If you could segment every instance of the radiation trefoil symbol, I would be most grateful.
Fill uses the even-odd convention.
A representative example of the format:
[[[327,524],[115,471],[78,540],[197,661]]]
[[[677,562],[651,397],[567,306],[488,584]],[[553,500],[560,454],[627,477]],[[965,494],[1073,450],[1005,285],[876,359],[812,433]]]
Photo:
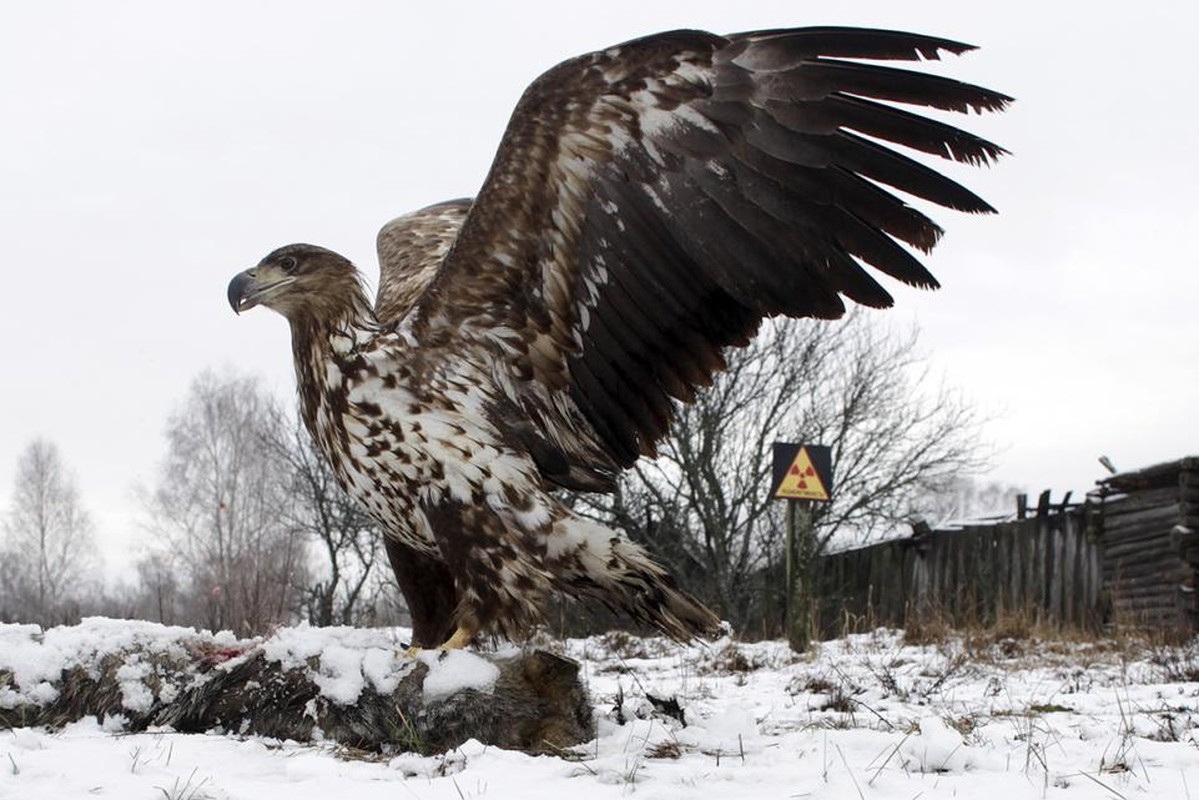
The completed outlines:
[[[785,499],[828,501],[830,497],[829,492],[813,463],[807,447],[800,447],[793,460],[775,490],[774,497]]]

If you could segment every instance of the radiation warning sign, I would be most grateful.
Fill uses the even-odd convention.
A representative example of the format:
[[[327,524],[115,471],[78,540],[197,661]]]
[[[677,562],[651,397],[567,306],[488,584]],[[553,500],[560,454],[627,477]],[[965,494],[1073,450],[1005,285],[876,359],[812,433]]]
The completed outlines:
[[[832,483],[831,452],[829,446],[775,442],[773,446],[773,466],[772,499],[779,499],[818,501],[827,502],[831,500]]]

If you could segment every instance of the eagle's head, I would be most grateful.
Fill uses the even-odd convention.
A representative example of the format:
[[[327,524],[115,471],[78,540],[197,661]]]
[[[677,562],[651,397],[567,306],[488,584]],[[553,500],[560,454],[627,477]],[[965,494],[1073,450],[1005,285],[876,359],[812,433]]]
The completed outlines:
[[[238,274],[229,283],[227,294],[230,305],[238,313],[262,304],[294,322],[310,319],[336,321],[357,310],[365,299],[358,271],[349,260],[330,250],[310,244],[291,244],[274,250],[253,267]]]

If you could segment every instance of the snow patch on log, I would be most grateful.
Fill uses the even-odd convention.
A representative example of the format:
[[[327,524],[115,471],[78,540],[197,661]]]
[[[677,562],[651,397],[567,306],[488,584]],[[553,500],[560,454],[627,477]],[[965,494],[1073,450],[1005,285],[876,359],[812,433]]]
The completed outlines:
[[[9,677],[0,681],[0,709],[12,709],[22,706],[46,706],[59,700],[61,679],[65,673],[78,669],[94,681],[100,680],[104,659],[134,652],[138,655],[125,663],[117,676],[122,697],[122,706],[132,711],[146,711],[157,698],[168,702],[178,690],[177,686],[162,683],[155,692],[151,680],[155,673],[154,661],[189,661],[195,658],[194,649],[216,650],[238,646],[238,639],[230,632],[198,633],[195,629],[147,622],[90,617],[73,626],[62,626],[43,630],[39,625],[17,624],[0,625],[0,671]]]
[[[229,633],[216,634],[144,622],[90,618],[79,625],[44,630],[34,625],[0,625],[0,729],[42,725],[54,729],[91,716],[103,730],[114,732],[169,728],[181,732],[221,732],[305,741],[337,741],[357,748],[388,752],[442,753],[472,739],[489,745],[532,752],[557,752],[593,737],[592,710],[575,661],[543,651],[510,650],[500,653],[426,651],[412,658],[401,651],[406,631],[395,629],[314,628],[307,626],[280,629],[266,639],[238,640]]]
[[[470,689],[491,694],[500,675],[500,670],[496,665],[468,651],[433,651],[419,652],[417,659],[429,667],[422,686],[426,703],[445,698],[462,691]]]
[[[306,625],[281,629],[261,644],[266,660],[278,663],[281,669],[304,669],[323,695],[339,705],[352,705],[358,701],[364,689],[369,687],[380,694],[391,694],[403,678],[411,672],[414,666],[413,661],[397,659],[398,639],[388,630],[341,627],[317,628]]]

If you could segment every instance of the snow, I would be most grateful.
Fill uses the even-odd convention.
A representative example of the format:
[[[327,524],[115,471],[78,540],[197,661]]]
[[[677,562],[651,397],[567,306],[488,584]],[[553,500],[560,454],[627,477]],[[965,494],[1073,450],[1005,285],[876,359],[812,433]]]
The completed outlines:
[[[147,712],[151,709],[154,701],[153,693],[144,681],[152,672],[151,665],[141,662],[124,664],[117,671],[117,678],[120,684],[122,695],[122,706],[132,711]]]
[[[567,754],[536,757],[471,742],[438,756],[395,753],[366,758],[331,743],[306,744],[262,738],[158,731],[122,733],[119,720],[81,720],[57,731],[27,728],[0,731],[0,798],[164,797],[170,800],[326,800],[330,795],[372,798],[655,798],[858,798],[862,800],[1072,798],[1188,798],[1199,793],[1199,643],[1170,648],[1131,641],[1049,642],[947,640],[934,645],[905,645],[901,632],[879,631],[822,644],[798,657],[782,642],[680,647],[661,640],[614,635],[550,644],[580,662],[594,703],[598,738]],[[85,664],[94,652],[116,652],[134,640],[165,646],[192,632],[139,623],[90,620],[74,628],[41,631],[27,626],[0,626],[0,684],[29,698],[67,664]],[[399,675],[392,649],[402,632],[302,628],[282,629],[262,643],[279,663],[313,670],[330,697],[350,703],[363,686],[387,687]],[[468,652],[420,655],[430,669],[425,688],[432,696],[466,686],[489,692],[495,685],[489,663]],[[123,702],[134,711],[144,700],[139,664],[122,676]],[[678,699],[685,723],[656,710],[650,699]]]
[[[303,625],[281,629],[261,643],[266,659],[280,663],[281,668],[306,668],[324,696],[341,705],[350,705],[356,702],[367,684],[382,694],[390,694],[414,666],[411,660],[397,659],[396,654],[401,642],[411,638],[406,631],[341,627],[318,628]],[[417,660],[429,667],[423,685],[425,699],[440,699],[465,688],[490,692],[500,672],[491,663],[469,652],[427,652],[418,653]]]
[[[139,647],[150,653],[174,654],[184,658],[186,643],[201,636],[194,629],[159,625],[147,622],[86,617],[80,625],[51,628],[45,632],[37,625],[0,625],[0,672],[12,673],[12,680],[0,682],[0,707],[9,709],[30,702],[41,705],[55,701],[58,691],[51,684],[63,670],[78,666],[93,669],[103,656]],[[133,664],[123,669],[120,675],[124,706],[132,710],[147,709],[154,699],[142,679],[149,675],[152,666]],[[215,646],[232,646],[238,642],[229,631],[215,635],[204,633],[204,641]]]
[[[458,650],[445,652],[425,651],[420,653],[418,659],[430,668],[423,682],[423,696],[426,703],[447,697],[463,689],[472,689],[490,694],[500,673],[498,668],[492,663],[470,652]]]
[[[360,629],[342,626],[325,628],[302,626],[280,629],[261,644],[267,660],[278,662],[283,669],[301,668],[308,671],[324,696],[341,705],[350,705],[356,702],[368,682],[380,693],[390,693],[411,667],[411,663],[397,660],[395,654],[400,641],[398,632],[381,629]]]
[[[923,773],[961,772],[976,765],[966,745],[963,735],[937,716],[926,716],[917,721],[915,732],[904,739],[896,750],[906,770]]]

